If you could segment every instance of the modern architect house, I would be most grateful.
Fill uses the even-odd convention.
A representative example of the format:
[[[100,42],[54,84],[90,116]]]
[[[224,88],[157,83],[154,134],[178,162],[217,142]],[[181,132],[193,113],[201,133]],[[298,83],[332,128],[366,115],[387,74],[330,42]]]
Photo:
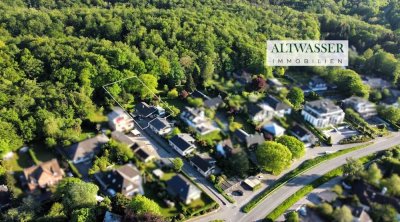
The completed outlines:
[[[56,184],[64,177],[64,173],[63,169],[61,169],[56,158],[46,162],[43,162],[38,165],[37,165],[27,168],[26,167],[23,171],[24,178],[28,188],[30,192],[31,191],[38,189],[42,189]]]
[[[376,106],[374,103],[370,102],[366,99],[359,97],[353,96],[349,98],[342,101],[342,104],[345,109],[348,108],[350,108],[359,113],[361,117],[365,118],[369,118],[377,115],[377,111]]]
[[[131,164],[126,164],[118,168],[104,172],[99,172],[94,175],[96,181],[100,186],[103,191],[107,194],[115,197],[116,193],[120,193],[127,197],[130,197],[136,194],[145,194],[142,185],[142,178],[137,168]]]
[[[107,115],[108,117],[108,122],[111,129],[117,131],[123,132],[128,131],[134,128],[134,124],[133,120],[122,108],[118,107],[114,107],[112,112]]]
[[[344,119],[345,115],[344,111],[338,106],[334,104],[331,100],[327,99],[318,100],[306,103],[301,113],[304,119],[310,123],[314,126],[318,128],[323,128],[332,125],[336,125],[342,123]]]
[[[169,139],[169,143],[172,148],[178,152],[181,156],[185,156],[193,152],[196,148],[196,147],[194,144],[195,139],[188,134],[178,134]]]

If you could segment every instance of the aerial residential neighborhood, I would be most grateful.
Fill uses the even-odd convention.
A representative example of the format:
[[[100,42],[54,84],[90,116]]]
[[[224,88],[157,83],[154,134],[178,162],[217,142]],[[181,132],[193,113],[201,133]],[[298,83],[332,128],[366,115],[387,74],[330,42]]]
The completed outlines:
[[[0,221],[21,222],[39,221],[108,222],[251,222],[256,221],[319,222],[392,222],[400,220],[400,0],[249,1],[245,0],[182,1],[84,0],[16,0],[0,2]],[[280,47],[271,50],[270,43]],[[344,64],[334,64],[335,58]]]

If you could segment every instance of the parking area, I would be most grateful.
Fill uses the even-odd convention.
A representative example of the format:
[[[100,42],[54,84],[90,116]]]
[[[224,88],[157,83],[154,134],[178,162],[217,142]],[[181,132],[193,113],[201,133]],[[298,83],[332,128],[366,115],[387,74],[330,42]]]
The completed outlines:
[[[324,133],[327,137],[331,137],[332,141],[332,144],[338,144],[339,141],[345,138],[352,137],[350,136],[360,135],[360,133],[358,131],[354,130],[347,125],[346,126],[342,126],[324,131]]]

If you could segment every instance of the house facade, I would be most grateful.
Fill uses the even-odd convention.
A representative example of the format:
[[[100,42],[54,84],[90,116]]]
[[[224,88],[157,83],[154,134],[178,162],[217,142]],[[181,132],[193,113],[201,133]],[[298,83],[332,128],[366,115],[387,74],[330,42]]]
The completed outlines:
[[[122,108],[118,107],[114,107],[112,112],[107,115],[109,125],[112,130],[123,132],[128,131],[134,128],[134,124],[133,120]]]
[[[377,112],[376,105],[373,103],[363,98],[359,97],[352,96],[354,97],[351,97],[342,101],[343,107],[346,108],[350,108],[359,113],[361,117],[365,118],[369,118],[377,115]]]
[[[342,123],[344,119],[345,115],[344,111],[340,107],[335,105],[331,100],[325,99],[321,99],[323,100],[318,100],[306,103],[301,113],[304,119],[305,120],[310,123],[314,126],[318,128],[322,128],[326,127],[330,125],[336,125]]]

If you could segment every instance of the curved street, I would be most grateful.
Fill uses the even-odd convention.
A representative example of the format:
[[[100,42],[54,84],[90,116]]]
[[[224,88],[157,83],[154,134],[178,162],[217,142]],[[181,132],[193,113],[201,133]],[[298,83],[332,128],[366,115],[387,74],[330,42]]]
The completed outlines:
[[[390,136],[378,139],[372,144],[366,147],[340,156],[324,162],[296,177],[291,180],[286,184],[271,194],[266,198],[251,211],[247,214],[242,212],[241,209],[247,202],[243,202],[242,204],[236,204],[225,206],[214,212],[206,215],[202,217],[194,218],[190,221],[199,221],[206,222],[214,220],[237,221],[249,222],[250,221],[260,221],[286,199],[304,186],[310,183],[326,173],[346,163],[346,159],[350,157],[355,158],[360,158],[371,154],[380,151],[390,148],[400,143],[400,133],[392,133]]]

